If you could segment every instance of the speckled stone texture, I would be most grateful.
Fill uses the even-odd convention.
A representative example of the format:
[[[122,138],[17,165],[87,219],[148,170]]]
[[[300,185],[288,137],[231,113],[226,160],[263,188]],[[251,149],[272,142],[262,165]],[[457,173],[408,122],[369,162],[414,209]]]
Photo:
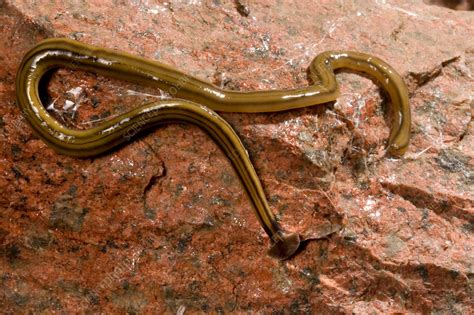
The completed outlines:
[[[474,137],[472,119],[474,77],[474,13],[429,5],[419,1],[226,1],[174,0],[157,3],[150,1],[62,1],[0,1],[0,305],[2,313],[194,313],[199,312],[359,314],[401,312],[467,314],[473,312],[473,266],[474,226],[473,199]],[[231,164],[204,132],[190,125],[173,125],[157,128],[98,158],[78,159],[57,154],[34,135],[15,104],[14,75],[24,53],[42,39],[50,37],[67,37],[156,59],[228,89],[245,90],[302,87],[308,85],[306,67],[317,53],[334,49],[357,50],[380,56],[400,72],[409,86],[413,118],[412,143],[402,160],[384,156],[384,143],[388,134],[387,102],[372,81],[352,73],[338,74],[342,94],[336,103],[272,114],[223,114],[242,138],[264,186],[272,208],[284,227],[309,239],[295,257],[282,263],[266,256],[269,241],[258,224]],[[160,91],[66,69],[57,71],[50,81],[51,112],[75,128],[85,128],[147,101],[160,99]]]

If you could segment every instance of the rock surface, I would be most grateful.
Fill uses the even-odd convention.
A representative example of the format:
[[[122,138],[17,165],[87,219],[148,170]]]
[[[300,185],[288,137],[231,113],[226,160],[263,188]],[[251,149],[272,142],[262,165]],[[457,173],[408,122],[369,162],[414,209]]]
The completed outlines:
[[[312,1],[265,1],[252,2],[187,0],[153,4],[147,1],[111,1],[65,1],[59,7],[48,1],[9,1],[0,1],[0,267],[0,303],[3,313],[71,312],[186,313],[202,312],[325,313],[350,313],[431,312],[467,314],[474,310],[473,273],[474,220],[473,201],[474,132],[472,118],[474,80],[474,23],[474,14],[411,1],[344,1],[316,3]],[[306,67],[317,53],[333,49],[357,50],[371,53],[389,62],[408,82],[413,116],[412,143],[403,159],[384,157],[384,142],[389,134],[384,101],[373,82],[355,74],[339,73],[342,95],[336,103],[274,114],[223,114],[241,136],[264,186],[272,208],[286,228],[311,238],[294,258],[281,263],[267,256],[268,240],[261,229],[231,165],[216,145],[199,128],[183,125],[163,126],[99,158],[77,159],[56,154],[34,135],[15,104],[14,75],[24,53],[41,39],[52,37],[67,37],[156,59],[224,87],[239,90],[301,87],[307,85]],[[59,70],[48,85],[55,113],[75,128],[84,128],[144,102],[158,99],[161,92],[85,73]]]

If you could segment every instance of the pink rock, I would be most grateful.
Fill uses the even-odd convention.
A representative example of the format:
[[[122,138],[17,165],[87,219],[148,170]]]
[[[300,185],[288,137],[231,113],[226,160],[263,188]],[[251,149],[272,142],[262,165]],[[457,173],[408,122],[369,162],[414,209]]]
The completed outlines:
[[[472,313],[473,213],[473,145],[472,112],[474,84],[474,15],[467,11],[456,11],[419,2],[399,1],[277,2],[172,1],[160,4],[91,1],[56,3],[15,1],[0,2],[0,159],[0,291],[4,313],[46,312],[215,313]],[[44,37],[66,37],[155,59],[232,90],[253,90],[307,86],[306,69],[312,58],[322,51],[336,49],[363,51],[381,57],[399,71],[409,86],[413,119],[412,140],[409,150],[402,160],[384,156],[384,144],[389,132],[380,90],[369,80],[355,74],[338,74],[342,94],[336,103],[273,114],[222,114],[240,134],[259,174],[273,210],[285,228],[299,233],[307,240],[297,256],[282,263],[267,256],[268,240],[258,223],[230,162],[204,132],[193,126],[174,125],[158,128],[114,151],[94,159],[79,159],[58,155],[34,135],[15,104],[14,75],[24,53]],[[52,107],[65,122],[77,128],[87,128],[101,120],[159,97],[159,91],[86,73],[57,70],[49,85]]]

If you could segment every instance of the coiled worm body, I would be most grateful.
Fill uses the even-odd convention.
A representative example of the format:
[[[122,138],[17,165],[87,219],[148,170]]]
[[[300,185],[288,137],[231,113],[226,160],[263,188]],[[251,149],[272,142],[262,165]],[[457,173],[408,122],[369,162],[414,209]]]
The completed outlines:
[[[335,101],[339,92],[334,70],[342,68],[364,73],[374,78],[389,95],[392,105],[392,122],[387,147],[389,153],[398,155],[404,153],[408,145],[411,121],[407,89],[402,79],[392,67],[376,57],[362,53],[341,51],[325,52],[314,58],[309,67],[310,78],[315,83],[305,88],[294,89],[242,92],[221,89],[212,84],[185,74],[161,63],[120,52],[88,45],[71,40],[58,38],[42,41],[25,55],[17,73],[16,90],[18,103],[24,115],[40,138],[59,153],[80,157],[87,157],[100,154],[128,140],[131,131],[138,126],[142,129],[165,123],[186,122],[199,126],[207,132],[223,150],[237,172],[250,199],[260,224],[271,239],[272,246],[268,254],[280,259],[287,259],[298,249],[300,242],[298,234],[284,232],[270,210],[260,182],[246,151],[239,138],[230,125],[213,111],[254,113],[281,111]],[[88,130],[80,130],[67,128],[48,113],[41,101],[40,81],[46,72],[57,67],[63,67],[88,71],[166,90],[172,89],[175,98],[141,106]]]

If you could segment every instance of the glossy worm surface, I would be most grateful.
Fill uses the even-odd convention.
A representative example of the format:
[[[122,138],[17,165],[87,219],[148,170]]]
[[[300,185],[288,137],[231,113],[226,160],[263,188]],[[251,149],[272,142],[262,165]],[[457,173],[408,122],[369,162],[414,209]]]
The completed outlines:
[[[158,62],[107,49],[91,46],[67,39],[49,39],[40,43],[26,54],[19,68],[16,81],[16,90],[18,103],[24,115],[40,138],[59,153],[81,157],[98,155],[129,139],[138,127],[140,130],[160,124],[175,122],[186,122],[197,125],[206,131],[223,150],[236,170],[250,199],[258,219],[273,244],[268,254],[280,259],[287,259],[298,249],[300,241],[298,234],[284,232],[271,211],[257,175],[245,149],[236,133],[215,111],[255,113],[281,111],[335,101],[339,92],[334,70],[342,68],[364,73],[374,78],[389,95],[392,106],[392,122],[387,147],[389,153],[397,155],[403,154],[408,146],[411,121],[407,89],[402,79],[392,67],[376,57],[362,53],[342,51],[325,52],[314,58],[309,68],[310,78],[315,83],[305,88],[244,92],[225,90],[212,84],[190,76]],[[67,128],[48,113],[41,101],[40,81],[48,71],[59,67],[85,70],[141,84],[156,87],[169,92],[175,98],[141,106],[88,130],[80,130]]]

